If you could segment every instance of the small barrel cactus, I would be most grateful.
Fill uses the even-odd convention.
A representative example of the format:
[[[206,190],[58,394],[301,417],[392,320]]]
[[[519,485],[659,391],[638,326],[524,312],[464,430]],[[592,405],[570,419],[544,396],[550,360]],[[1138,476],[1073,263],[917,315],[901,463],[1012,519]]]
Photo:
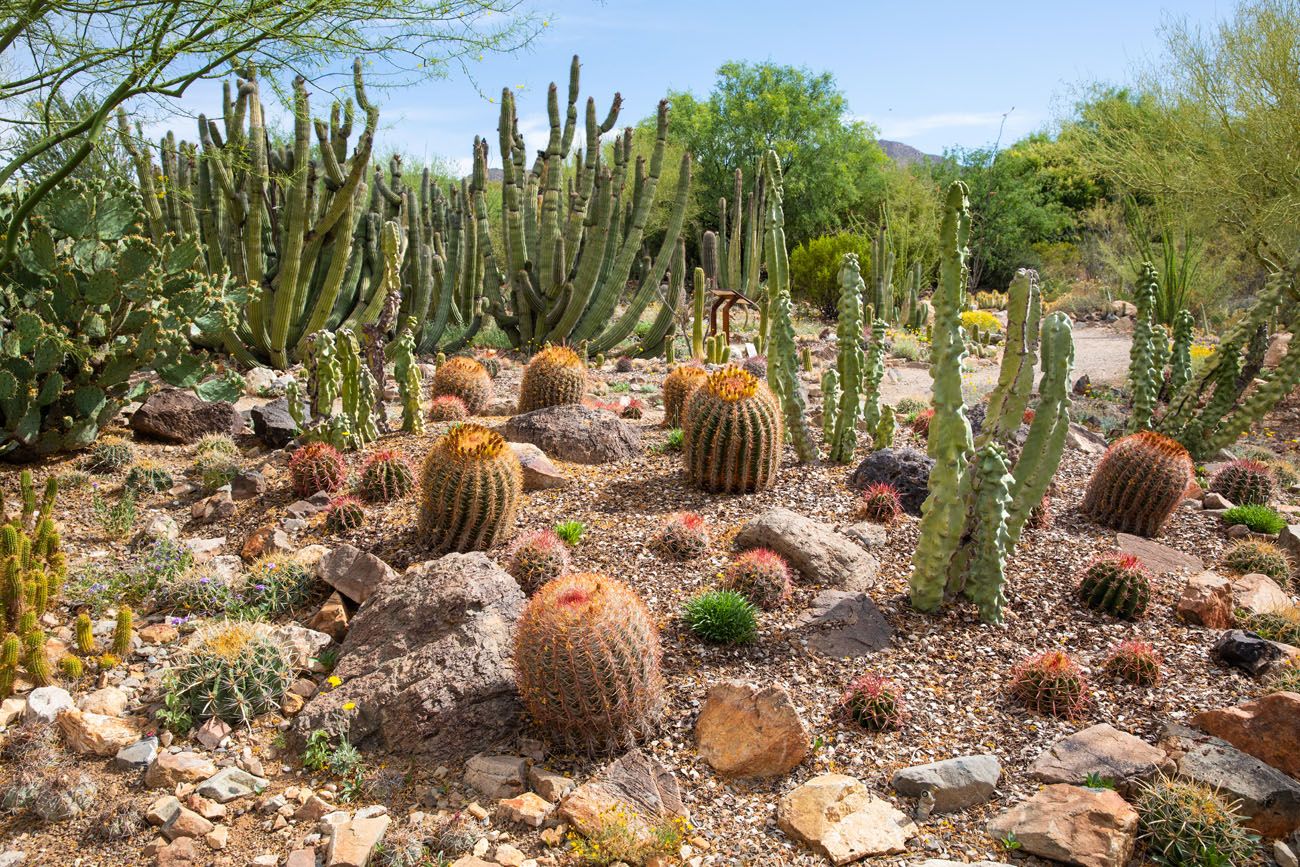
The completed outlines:
[[[768,366],[766,356],[761,354],[747,357],[740,362],[740,366],[749,373],[760,379],[766,379],[768,370]]]
[[[522,469],[518,458],[500,434],[476,424],[466,423],[454,427],[434,444],[422,468],[420,530],[429,549],[439,553],[485,550],[506,537],[512,529],[517,505],[522,496]]]
[[[546,583],[567,572],[569,568],[568,546],[551,530],[540,530],[522,538],[512,545],[505,561],[506,571],[514,577],[525,594],[531,596]]]
[[[691,512],[679,512],[671,515],[654,534],[651,540],[652,546],[667,556],[680,560],[689,560],[703,555],[710,545],[710,535],[704,519],[698,514]]]
[[[317,586],[314,571],[292,555],[272,554],[260,558],[248,567],[239,591],[245,610],[270,618],[300,610],[312,599]],[[216,596],[222,591],[214,588],[211,592]]]
[[[903,512],[902,500],[896,488],[890,484],[883,481],[869,485],[859,499],[856,512],[858,517],[877,523],[888,524],[900,517]]]
[[[615,371],[621,373],[628,373],[632,371],[634,367],[632,357],[624,355],[619,357],[615,364]]]
[[[1113,676],[1139,686],[1152,686],[1158,683],[1161,677],[1162,661],[1160,656],[1149,643],[1137,640],[1125,640],[1118,644],[1106,659],[1103,666],[1105,671]]]
[[[142,460],[134,465],[127,473],[124,484],[128,488],[139,493],[156,493],[169,490],[174,484],[172,476],[165,468],[150,460]]]
[[[367,461],[363,467],[360,486],[366,497],[373,502],[392,502],[406,496],[414,485],[413,473],[410,466],[404,458],[394,451],[385,449],[376,452]]]
[[[745,596],[751,603],[765,610],[776,610],[787,602],[792,592],[792,585],[790,569],[784,558],[770,549],[759,548],[744,552],[731,561],[723,572],[721,586]]]
[[[1285,586],[1291,574],[1293,567],[1288,555],[1279,547],[1273,543],[1257,539],[1243,539],[1235,543],[1224,554],[1221,563],[1227,571],[1241,575],[1255,573],[1266,575],[1279,581]]]
[[[1041,714],[1071,719],[1081,716],[1089,703],[1090,691],[1082,670],[1065,652],[1050,651],[1022,661],[1013,669],[1011,677],[1011,694],[1029,709]]]
[[[658,633],[645,603],[626,584],[602,575],[580,573],[563,576],[544,585],[528,602],[516,629],[514,664],[517,685],[525,706],[542,732],[572,750],[588,752],[611,752],[631,747],[640,739],[655,734],[664,705],[664,682],[660,668],[661,651]]]
[[[1201,783],[1181,778],[1170,778],[1162,775],[1139,786],[1133,805],[1139,817],[1139,837],[1152,859],[1158,863],[1191,867],[1246,864],[1256,860],[1257,840],[1244,825],[1238,805]]]
[[[920,411],[913,420],[910,426],[912,433],[921,439],[928,439],[930,424],[935,412],[934,408],[927,408]]]
[[[437,366],[431,385],[431,397],[436,398],[447,395],[460,398],[470,415],[478,415],[486,409],[492,398],[493,392],[491,377],[481,363],[470,357],[456,356]]]
[[[701,367],[695,364],[683,364],[670,371],[665,378],[662,387],[665,417],[664,426],[672,428],[682,426],[683,414],[687,399],[708,377],[708,373]]]
[[[1148,573],[1136,556],[1129,554],[1114,554],[1097,558],[1083,570],[1078,588],[1078,595],[1082,603],[1091,610],[1103,612],[1122,619],[1138,619],[1145,613],[1151,597],[1151,581]]]
[[[365,523],[366,516],[362,502],[356,496],[344,495],[333,499],[327,507],[325,515],[325,525],[333,533],[351,532],[362,528]]]
[[[1244,459],[1230,462],[1213,475],[1208,489],[1221,495],[1235,505],[1267,505],[1274,496],[1276,488],[1273,473],[1267,465],[1257,460]]]
[[[66,680],[74,682],[80,680],[84,673],[84,667],[81,659],[74,655],[66,653],[59,658],[57,666],[61,676]]]
[[[131,607],[122,604],[119,608],[116,618],[111,647],[111,652],[122,659],[126,659],[131,653],[133,641],[133,613]]]
[[[901,688],[892,681],[874,672],[867,672],[854,680],[840,699],[840,710],[852,721],[870,731],[877,732],[899,728],[905,714]]]
[[[644,409],[644,403],[639,399],[633,397],[627,404],[623,406],[618,414],[621,418],[631,420],[638,420],[643,417]]]
[[[581,403],[587,391],[587,369],[577,354],[567,347],[548,345],[531,359],[523,372],[517,412],[524,413],[550,406]]]
[[[130,466],[135,461],[135,450],[130,442],[120,437],[106,436],[99,439],[91,450],[85,466],[87,470],[94,473],[107,474],[120,472]]]
[[[1119,531],[1149,537],[1157,535],[1183,499],[1190,485],[1194,483],[1193,463],[1189,452],[1176,441],[1159,433],[1144,431],[1121,438],[1108,449],[1093,474],[1083,500],[1082,511],[1091,521]]]
[[[728,365],[709,375],[706,381],[693,392],[686,408],[684,456],[688,477],[704,491],[719,493],[751,493],[768,488],[776,478],[783,441],[782,413],[768,386],[735,365]]]
[[[321,491],[334,492],[342,488],[346,480],[347,471],[343,458],[335,447],[325,442],[312,442],[295,451],[291,456],[288,467],[293,492],[301,497],[307,497]]]
[[[470,414],[464,400],[457,396],[448,394],[435,397],[431,402],[429,417],[430,421],[437,422],[458,422],[469,418]]]
[[[231,724],[249,725],[255,717],[277,709],[292,680],[294,670],[289,654],[268,625],[254,622],[227,621],[210,624],[198,629],[174,666],[175,693],[196,722],[217,718]]]

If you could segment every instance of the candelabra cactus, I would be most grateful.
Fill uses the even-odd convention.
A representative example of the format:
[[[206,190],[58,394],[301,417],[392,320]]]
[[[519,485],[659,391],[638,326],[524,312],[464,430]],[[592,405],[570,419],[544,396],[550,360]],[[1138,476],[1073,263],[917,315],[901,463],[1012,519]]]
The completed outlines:
[[[425,546],[438,553],[485,550],[508,535],[513,527],[515,511],[522,494],[522,470],[518,457],[499,434],[474,423],[456,425],[434,444],[424,464],[421,481],[420,531],[425,538]]]
[[[524,371],[521,385],[518,412],[523,413],[546,407],[581,403],[586,393],[588,381],[586,368],[577,354],[569,347],[548,345],[530,360]]]
[[[725,493],[750,493],[767,488],[775,478],[779,465],[782,430],[780,412],[770,391],[754,377],[735,366],[730,365],[710,374],[703,384],[695,389],[685,410],[683,455],[688,475],[695,484],[707,491]]]
[[[391,502],[406,496],[414,486],[414,477],[410,466],[403,457],[393,450],[384,449],[373,454],[367,461],[362,470],[361,487],[367,498],[375,502]]]
[[[1123,438],[1111,445],[1094,472],[1086,491],[1081,510],[1090,520],[1119,531],[1149,537],[1156,536],[1182,500],[1190,485],[1195,482],[1191,456],[1183,446],[1169,437],[1150,431],[1143,431]]]
[[[1130,620],[1140,618],[1145,613],[1151,597],[1151,584],[1150,577],[1137,558],[1130,554],[1120,554],[1097,558],[1083,571],[1078,588],[1078,596],[1085,606],[1095,611],[1101,611],[1121,619]]]
[[[516,633],[514,661],[517,687],[528,711],[541,730],[572,751],[610,752],[629,747],[656,732],[664,704],[664,682],[660,669],[660,640],[649,611],[638,595],[619,580],[596,574],[570,574],[547,583],[532,597],[521,616]]]
[[[1276,488],[1272,472],[1266,464],[1255,460],[1244,459],[1231,462],[1215,473],[1210,482],[1210,490],[1220,494],[1235,505],[1267,505],[1273,497]]]
[[[965,350],[960,323],[965,294],[969,209],[966,185],[956,181],[947,193],[940,238],[940,281],[934,297],[934,325],[931,346],[934,414],[928,425],[928,453],[936,462],[930,474],[910,580],[911,602],[918,610],[935,611],[948,595],[962,592],[976,602],[985,621],[1001,622],[1005,564],[1030,514],[1048,488],[1060,460],[1069,423],[1069,375],[1073,360],[1073,344],[1068,317],[1058,313],[1042,319],[1036,273],[1021,269],[1008,290],[1007,347],[979,441],[973,439],[962,396],[960,367]],[[1040,405],[1014,463],[1008,460],[1030,396],[1036,355],[1043,374],[1039,384]]]
[[[880,406],[880,385],[884,377],[885,337],[885,321],[876,318],[871,325],[871,341],[865,356],[865,367],[862,380],[863,404],[862,419],[868,430],[877,430],[882,418]]]
[[[319,491],[333,492],[339,490],[346,482],[346,468],[342,457],[332,445],[324,442],[312,442],[295,451],[290,459],[288,467],[291,483],[294,493],[301,497],[307,497]]]
[[[295,381],[290,384],[289,402],[290,412],[298,426],[304,430],[304,439],[325,441],[340,449],[360,449],[378,438],[377,402],[379,389],[370,368],[364,361],[357,338],[350,330],[342,329],[336,333],[318,332],[311,336],[304,358],[304,366],[309,374],[305,401]],[[335,410],[335,398],[341,398],[341,412]]]
[[[395,379],[397,383],[402,409],[402,428],[404,432],[418,434],[424,432],[424,422],[421,412],[422,380],[416,357],[415,333],[418,322],[413,318],[409,318],[395,341],[391,344]]]
[[[665,418],[664,423],[667,427],[681,427],[683,422],[683,411],[692,392],[707,379],[708,373],[701,367],[691,362],[674,368],[665,378],[663,385],[663,394]]]
[[[849,253],[844,255],[839,271],[840,295],[838,305],[837,339],[838,347],[836,368],[839,388],[838,401],[833,413],[834,418],[828,443],[830,460],[839,463],[847,463],[852,460],[857,441],[857,424],[862,415],[861,388],[863,380],[864,354],[861,347],[863,324],[861,299],[865,288],[856,254]],[[832,413],[831,404],[826,403],[824,413]],[[872,426],[878,418],[878,407],[877,418],[867,420],[868,427]]]
[[[829,368],[823,373],[821,381],[822,403],[822,429],[824,442],[829,443],[833,440],[837,423],[838,407],[841,392],[839,372],[834,368]]]

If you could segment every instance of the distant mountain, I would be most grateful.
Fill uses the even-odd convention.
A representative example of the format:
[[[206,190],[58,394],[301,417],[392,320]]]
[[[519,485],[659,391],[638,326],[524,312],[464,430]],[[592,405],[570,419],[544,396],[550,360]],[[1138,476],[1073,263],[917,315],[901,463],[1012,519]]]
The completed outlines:
[[[886,155],[899,164],[904,166],[927,161],[937,162],[941,160],[940,156],[925,153],[914,147],[900,142],[881,139],[877,142]]]

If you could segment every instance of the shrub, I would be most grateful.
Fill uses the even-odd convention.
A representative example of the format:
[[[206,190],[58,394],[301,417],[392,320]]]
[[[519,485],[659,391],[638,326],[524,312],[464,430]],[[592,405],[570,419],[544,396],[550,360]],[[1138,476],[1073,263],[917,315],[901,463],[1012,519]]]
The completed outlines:
[[[620,804],[606,808],[593,817],[585,835],[572,831],[567,834],[566,841],[570,852],[582,864],[598,865],[629,864],[643,864],[657,857],[659,861],[676,858],[690,828],[685,819],[675,818],[656,820],[648,827],[644,818]]]
[[[1028,708],[1042,714],[1072,719],[1080,716],[1088,705],[1090,695],[1086,679],[1077,664],[1064,652],[1050,651],[1023,661],[1013,669],[1011,677],[1011,694]]]
[[[1159,682],[1162,671],[1162,659],[1149,643],[1136,640],[1126,640],[1117,645],[1104,662],[1104,670],[1113,676],[1139,686],[1153,686]]]
[[[194,472],[198,477],[204,490],[211,492],[231,482],[239,474],[240,464],[237,456],[218,451],[209,451],[198,454],[194,463]]]
[[[569,520],[568,521],[558,522],[554,527],[554,533],[559,538],[567,545],[574,548],[581,540],[585,532],[585,525],[582,521]]]
[[[414,486],[414,477],[410,465],[396,451],[384,449],[376,452],[367,460],[362,471],[360,488],[371,502],[391,502],[406,496]]]
[[[961,312],[960,317],[961,326],[966,330],[977,329],[982,332],[989,333],[1002,333],[1003,325],[997,317],[985,310],[969,310]]]
[[[1275,493],[1275,482],[1270,468],[1260,461],[1244,459],[1232,461],[1215,473],[1210,483],[1210,490],[1220,494],[1235,505],[1267,505]]]
[[[92,494],[92,511],[98,524],[105,535],[111,538],[120,538],[126,536],[134,525],[137,516],[136,505],[136,495],[133,488],[125,487],[117,502],[111,504],[101,496],[97,488]]]
[[[300,609],[311,600],[315,587],[315,578],[312,570],[291,556],[279,554],[262,557],[249,567],[244,579],[241,591],[243,609],[250,615],[271,618]]]
[[[89,472],[101,474],[117,473],[129,467],[135,461],[135,449],[129,441],[117,436],[105,436],[98,441],[91,450],[86,462],[86,468]]]
[[[710,537],[706,523],[700,515],[692,512],[679,512],[670,515],[651,538],[651,545],[665,555],[678,560],[687,560],[702,556],[707,550],[710,543]]]
[[[196,721],[218,718],[230,724],[250,725],[255,717],[276,709],[292,680],[293,670],[287,651],[274,636],[269,626],[259,623],[227,621],[210,624],[199,629],[177,661],[172,673],[179,702]]]
[[[927,359],[929,355],[928,346],[915,336],[907,333],[900,333],[893,337],[889,348],[892,356],[910,361],[919,361]]]
[[[222,614],[228,612],[239,613],[242,599],[229,582],[214,576],[193,571],[174,580],[160,582],[153,594],[154,605],[162,612],[183,617],[192,615],[207,616]]]
[[[1292,565],[1286,553],[1276,545],[1266,541],[1254,539],[1246,539],[1235,542],[1224,555],[1221,562],[1225,569],[1233,573],[1242,575],[1253,573],[1263,574],[1285,583],[1289,579],[1292,569]]]
[[[1082,603],[1091,610],[1103,612],[1122,619],[1137,619],[1145,613],[1151,597],[1151,583],[1149,574],[1135,555],[1129,554],[1113,554],[1099,557],[1083,570],[1078,587],[1078,595]]]
[[[666,434],[662,449],[665,452],[679,452],[682,450],[684,441],[684,431],[680,428],[671,428]]]
[[[1269,468],[1278,486],[1286,490],[1290,490],[1300,484],[1300,473],[1292,462],[1281,458],[1265,461],[1265,465]]]
[[[879,482],[868,486],[858,501],[856,516],[877,523],[888,524],[900,517],[903,511],[901,498],[895,486],[885,482]]]
[[[568,546],[552,530],[540,530],[522,538],[513,545],[506,557],[505,566],[507,572],[516,579],[525,594],[531,596],[547,582],[567,572],[569,568]]]
[[[366,515],[361,500],[348,494],[333,499],[328,506],[325,513],[325,524],[330,531],[336,533],[348,532],[357,530],[364,526]]]
[[[840,699],[840,709],[849,719],[867,730],[875,732],[899,728],[905,715],[905,709],[900,688],[893,681],[873,672],[867,672],[855,679]]]
[[[781,607],[790,597],[792,590],[790,570],[784,558],[775,552],[765,548],[759,548],[744,552],[731,561],[722,575],[722,588],[739,593],[755,605],[765,610],[773,610]]]
[[[1247,505],[1243,506],[1234,506],[1223,513],[1222,518],[1229,526],[1243,524],[1255,532],[1273,535],[1281,532],[1286,526],[1286,521],[1275,511],[1267,506],[1261,505]]]
[[[1257,840],[1241,824],[1236,804],[1225,800],[1208,787],[1190,780],[1174,779],[1162,775],[1149,782],[1140,784],[1134,803],[1139,819],[1139,837],[1156,861],[1175,867],[1219,867],[1247,863],[1255,853]]]
[[[790,253],[790,282],[793,293],[814,306],[827,317],[835,316],[839,290],[838,276],[843,256],[848,253],[856,253],[865,270],[871,258],[872,242],[868,236],[844,232],[809,239]]]
[[[288,467],[292,487],[295,494],[301,497],[308,497],[320,491],[324,491],[332,493],[342,488],[346,480],[346,468],[342,457],[335,447],[327,443],[318,441],[310,443],[295,451],[290,459]]]
[[[686,603],[683,618],[688,628],[696,635],[709,642],[717,644],[740,644],[752,642],[758,635],[756,607],[741,594],[730,590],[703,592]]]
[[[1265,688],[1266,694],[1278,692],[1293,692],[1300,693],[1300,659],[1290,658],[1282,662],[1268,679]]]
[[[898,414],[905,417],[913,417],[929,407],[929,402],[913,397],[905,397],[898,400],[894,408]]]
[[[440,395],[432,399],[429,417],[432,422],[453,422],[462,421],[468,418],[470,414],[465,403],[461,398],[454,395]]]

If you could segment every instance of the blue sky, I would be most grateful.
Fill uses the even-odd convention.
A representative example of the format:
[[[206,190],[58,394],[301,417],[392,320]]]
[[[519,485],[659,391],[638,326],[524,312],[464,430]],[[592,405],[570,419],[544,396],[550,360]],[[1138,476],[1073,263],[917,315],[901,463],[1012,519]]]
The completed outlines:
[[[1093,0],[1087,3],[930,0],[926,2],[840,2],[637,0],[543,0],[533,6],[548,23],[533,46],[512,56],[489,56],[472,66],[473,83],[460,74],[376,94],[381,105],[380,152],[398,149],[417,158],[440,156],[465,166],[474,134],[488,135],[495,151],[497,106],[489,101],[504,86],[517,87],[521,123],[531,147],[542,144],[548,82],[566,80],[569,58],[576,52],[583,61],[583,97],[595,95],[602,115],[614,90],[624,94],[623,124],[647,116],[668,89],[689,89],[703,96],[711,88],[717,66],[728,59],[763,60],[833,72],[853,114],[878,126],[881,135],[936,153],[951,145],[978,146],[993,143],[1006,112],[1005,141],[1049,125],[1069,109],[1075,85],[1092,80],[1119,82],[1160,55],[1159,25],[1173,14],[1208,24],[1232,12],[1230,0]],[[214,111],[219,104],[215,86],[203,86],[184,100],[187,109]],[[175,120],[171,125],[189,139],[190,120]],[[318,97],[314,109],[326,112],[326,100]]]

